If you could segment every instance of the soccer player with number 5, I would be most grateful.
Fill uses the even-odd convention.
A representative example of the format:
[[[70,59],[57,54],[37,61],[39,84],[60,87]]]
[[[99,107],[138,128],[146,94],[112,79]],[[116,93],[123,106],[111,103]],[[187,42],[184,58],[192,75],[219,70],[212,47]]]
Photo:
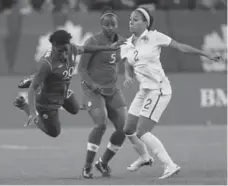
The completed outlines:
[[[78,46],[71,43],[70,41],[72,37],[71,34],[64,30],[58,30],[51,34],[49,40],[52,45],[51,49],[47,51],[37,64],[37,71],[26,82],[18,86],[24,88],[30,84],[29,90],[27,95],[28,101],[23,95],[13,103],[22,110],[28,114],[29,118],[26,125],[33,123],[45,133],[52,137],[57,137],[60,133],[61,129],[60,125],[58,109],[61,107],[65,108],[69,113],[75,114],[78,112],[79,108],[77,101],[72,97],[73,92],[69,91],[69,86],[76,67],[76,55],[84,53],[94,52],[101,51],[116,51],[119,47],[119,43],[114,43],[113,45],[99,46],[92,45],[84,46]]]
[[[133,101],[132,102],[128,111],[128,120],[124,130],[127,136],[140,156],[140,158],[131,164],[128,168],[129,171],[135,171],[145,165],[151,165],[153,161],[148,152],[147,148],[164,164],[164,174],[159,178],[162,179],[171,177],[180,171],[180,167],[173,162],[162,143],[151,131],[155,125],[156,125],[167,106],[171,98],[172,91],[171,88],[170,83],[163,70],[160,60],[161,47],[169,47],[174,48],[184,53],[186,53],[204,56],[214,61],[219,61],[221,56],[213,56],[202,51],[185,44],[180,43],[170,38],[170,37],[155,30],[150,30],[153,23],[153,18],[150,13],[146,8],[138,8],[131,13],[129,25],[130,30],[133,35],[127,40],[126,44],[121,47],[121,57],[125,60],[126,80],[124,83],[126,87],[133,82],[134,75],[139,82],[140,88]]]
[[[118,73],[118,64],[120,60],[120,51],[106,51],[104,52],[98,52],[91,54],[83,54],[79,66],[79,73],[81,74],[82,86],[84,93],[84,104],[95,125],[90,133],[87,145],[87,152],[86,159],[82,174],[83,174],[84,178],[93,178],[92,170],[93,162],[97,152],[107,125],[107,120],[110,119],[116,129],[111,136],[106,150],[101,158],[95,163],[95,167],[101,172],[103,176],[109,176],[111,171],[108,165],[109,162],[113,157],[124,142],[125,136],[123,129],[126,119],[127,111],[123,95],[116,85]],[[110,8],[106,8],[101,16],[100,20],[102,28],[101,32],[88,39],[87,44],[104,45],[111,44],[119,40],[125,40],[115,32],[118,25],[116,14]]]

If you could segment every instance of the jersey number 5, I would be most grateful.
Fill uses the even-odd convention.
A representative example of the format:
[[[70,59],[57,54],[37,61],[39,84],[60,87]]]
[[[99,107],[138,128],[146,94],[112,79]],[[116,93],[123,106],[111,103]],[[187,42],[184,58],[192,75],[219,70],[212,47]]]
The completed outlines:
[[[111,61],[108,62],[112,64],[116,62],[116,53],[113,53],[111,56]]]

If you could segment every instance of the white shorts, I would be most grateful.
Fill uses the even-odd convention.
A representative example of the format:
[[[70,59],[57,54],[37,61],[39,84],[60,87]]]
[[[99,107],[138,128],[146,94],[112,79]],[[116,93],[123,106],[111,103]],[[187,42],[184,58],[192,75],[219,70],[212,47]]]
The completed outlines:
[[[137,116],[143,116],[152,120],[156,122],[158,122],[162,114],[166,108],[171,98],[171,94],[165,95],[162,94],[160,90],[140,89],[138,93],[136,95],[129,108],[128,113]]]

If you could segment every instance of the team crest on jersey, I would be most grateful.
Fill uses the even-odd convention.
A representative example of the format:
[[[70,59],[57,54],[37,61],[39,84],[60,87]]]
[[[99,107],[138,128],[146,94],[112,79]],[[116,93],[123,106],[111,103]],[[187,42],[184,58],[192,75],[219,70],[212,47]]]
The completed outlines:
[[[145,43],[148,43],[149,41],[149,37],[147,36],[143,36],[142,39]]]
[[[47,114],[43,114],[42,116],[44,119],[48,119],[48,115]]]
[[[90,100],[87,105],[89,106],[87,107],[91,107],[92,106],[92,102]]]

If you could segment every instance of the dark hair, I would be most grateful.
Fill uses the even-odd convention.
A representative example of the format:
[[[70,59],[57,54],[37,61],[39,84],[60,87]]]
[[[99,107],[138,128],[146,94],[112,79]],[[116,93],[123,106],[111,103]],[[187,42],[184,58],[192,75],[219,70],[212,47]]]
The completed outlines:
[[[113,8],[109,6],[105,6],[102,11],[101,17],[102,19],[104,15],[108,13],[113,14],[117,17],[117,16],[113,9],[111,9]]]
[[[50,35],[49,40],[52,44],[58,45],[62,45],[70,43],[70,41],[72,37],[70,33],[64,30],[58,30],[54,32]]]
[[[150,18],[149,26],[147,28],[149,31],[152,27],[154,19],[150,10],[144,7],[139,7],[145,10],[148,14]],[[138,11],[142,16],[143,17],[143,21],[147,21],[147,20],[143,13],[140,11],[136,9],[136,11]]]

